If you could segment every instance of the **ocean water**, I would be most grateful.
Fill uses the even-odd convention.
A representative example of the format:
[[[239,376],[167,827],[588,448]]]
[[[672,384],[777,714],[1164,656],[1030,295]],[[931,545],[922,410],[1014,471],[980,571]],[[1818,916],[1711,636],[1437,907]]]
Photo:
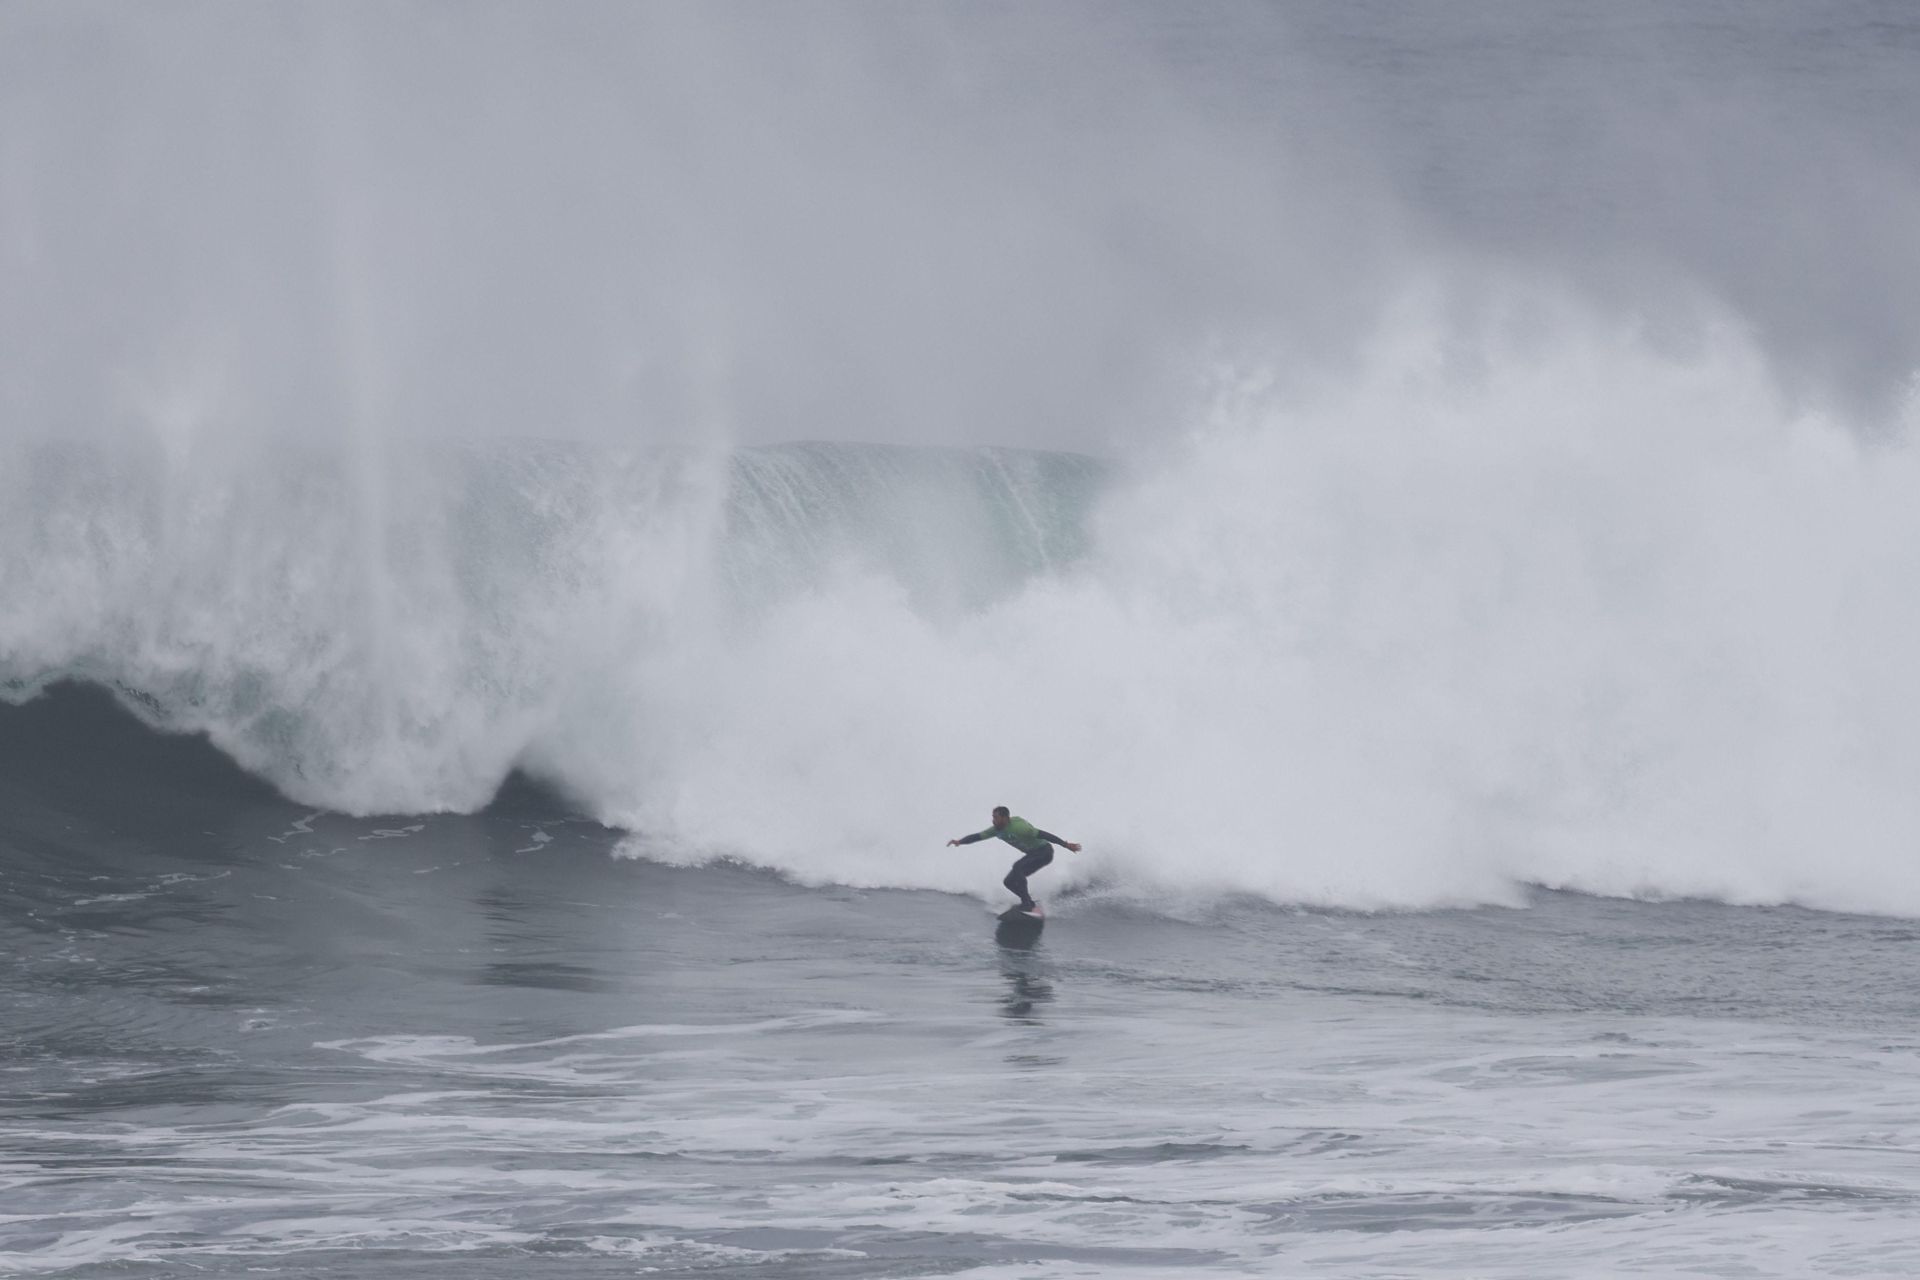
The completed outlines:
[[[1910,1276],[1920,1270],[1920,1044],[1909,960],[1920,937],[1920,399],[1920,27],[1902,4],[1552,4],[167,6],[16,3],[0,10],[0,1226],[0,1275],[629,1276]],[[1000,929],[1002,846],[946,847],[1000,803],[1086,846],[1040,874],[1044,930]]]
[[[807,887],[743,864],[679,867],[615,855],[617,836],[523,785],[480,814],[360,819],[288,805],[194,742],[156,739],[97,695],[69,688],[7,715],[5,1074],[0,1261],[13,1274],[518,1275],[537,1265],[590,1275],[920,1276],[1249,1275],[1903,1275],[1920,1265],[1912,1153],[1920,1094],[1909,920],[1696,901],[1629,901],[1533,890],[1514,906],[1381,914],[1302,909],[1244,896],[1167,910],[1091,885],[1055,893],[1040,936],[1001,936],[977,897],[920,890]],[[106,798],[73,787],[83,743],[122,781]],[[1003,859],[970,847],[959,852],[984,884]]]

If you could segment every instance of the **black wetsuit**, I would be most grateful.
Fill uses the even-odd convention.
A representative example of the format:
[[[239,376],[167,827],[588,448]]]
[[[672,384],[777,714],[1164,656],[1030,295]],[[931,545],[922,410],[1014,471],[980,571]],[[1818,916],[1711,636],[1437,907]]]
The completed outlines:
[[[1022,906],[1030,909],[1035,905],[1027,889],[1027,877],[1049,865],[1054,858],[1052,845],[1066,846],[1068,841],[1038,828],[1018,817],[1011,817],[1005,827],[994,827],[960,838],[958,843],[967,844],[988,838],[1001,839],[1021,850],[1023,856],[1017,860],[1002,883],[1020,898]]]

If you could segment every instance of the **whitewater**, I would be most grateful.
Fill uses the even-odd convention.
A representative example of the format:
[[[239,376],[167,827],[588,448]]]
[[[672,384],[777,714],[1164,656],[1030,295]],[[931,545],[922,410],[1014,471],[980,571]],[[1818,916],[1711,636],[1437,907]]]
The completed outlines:
[[[1074,817],[1096,850],[1073,875],[1148,898],[1176,891],[1363,909],[1512,902],[1519,886],[1909,913],[1920,910],[1920,805],[1908,784],[1920,762],[1920,603],[1920,471],[1910,449],[1783,406],[1752,349],[1725,335],[1680,360],[1578,315],[1554,318],[1563,335],[1444,351],[1415,313],[1385,334],[1347,388],[1280,391],[1254,371],[1221,370],[1184,438],[1154,456],[1109,460],[1011,450],[819,445],[676,454],[530,443],[419,445],[380,461],[385,498],[357,489],[342,457],[301,450],[20,446],[7,477],[5,683],[16,701],[61,678],[106,684],[157,726],[200,732],[294,800],[351,814],[472,811],[518,768],[554,786],[648,857],[740,859],[811,882],[964,891],[978,882],[931,841],[901,837],[950,827],[956,798],[1031,794]]]
[[[168,7],[23,4],[0,11],[0,1009],[0,1274],[612,1276],[1911,1276],[1920,1266],[1920,1048],[1908,950],[1920,937],[1920,240],[1920,31],[1901,5],[1485,5],[1379,13],[1343,5]],[[995,930],[1009,849],[947,845],[1002,805],[1082,846],[1035,877],[1045,930]]]

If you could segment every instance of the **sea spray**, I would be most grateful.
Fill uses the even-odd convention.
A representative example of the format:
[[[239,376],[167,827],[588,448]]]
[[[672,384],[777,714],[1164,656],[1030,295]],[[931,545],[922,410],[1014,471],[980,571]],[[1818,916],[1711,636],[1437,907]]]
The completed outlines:
[[[1417,307],[1388,330],[1353,384],[1303,393],[1254,375],[1216,403],[1182,452],[1130,472],[1097,514],[1091,558],[948,625],[916,613],[903,586],[865,568],[787,603],[750,634],[706,656],[681,712],[685,752],[663,786],[599,810],[644,832],[635,847],[740,855],[812,880],[959,888],[992,880],[930,839],[1002,802],[1093,845],[1062,877],[1099,876],[1139,894],[1251,892],[1286,901],[1367,908],[1511,900],[1518,884],[1869,909],[1920,910],[1920,878],[1903,852],[1920,840],[1920,809],[1905,781],[1920,762],[1920,689],[1909,656],[1920,642],[1920,469],[1906,446],[1869,443],[1843,425],[1792,410],[1737,332],[1722,327],[1679,354],[1634,332],[1528,299],[1548,328],[1454,332]]]
[[[713,575],[706,556],[724,489],[724,459],[700,454],[580,450],[566,445],[398,447],[382,452],[394,500],[375,510],[356,498],[356,467],[342,449],[258,436],[191,452],[170,464],[138,437],[104,443],[13,442],[0,482],[0,583],[12,604],[0,629],[0,679],[16,700],[62,677],[91,680],[115,689],[146,717],[165,728],[203,731],[243,764],[301,801],[359,813],[470,809],[484,803],[576,684],[595,679],[673,624],[698,616]]]

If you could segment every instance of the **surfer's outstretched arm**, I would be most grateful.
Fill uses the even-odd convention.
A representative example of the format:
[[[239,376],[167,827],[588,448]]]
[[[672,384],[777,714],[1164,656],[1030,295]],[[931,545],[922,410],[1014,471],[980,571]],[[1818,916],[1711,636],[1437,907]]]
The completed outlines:
[[[1042,839],[1075,852],[1080,851],[1081,845],[1064,839],[1043,830],[1037,830],[1036,834]]]
[[[975,833],[955,839],[950,839],[947,843],[948,847],[970,844],[989,837],[994,834],[991,830]]]

